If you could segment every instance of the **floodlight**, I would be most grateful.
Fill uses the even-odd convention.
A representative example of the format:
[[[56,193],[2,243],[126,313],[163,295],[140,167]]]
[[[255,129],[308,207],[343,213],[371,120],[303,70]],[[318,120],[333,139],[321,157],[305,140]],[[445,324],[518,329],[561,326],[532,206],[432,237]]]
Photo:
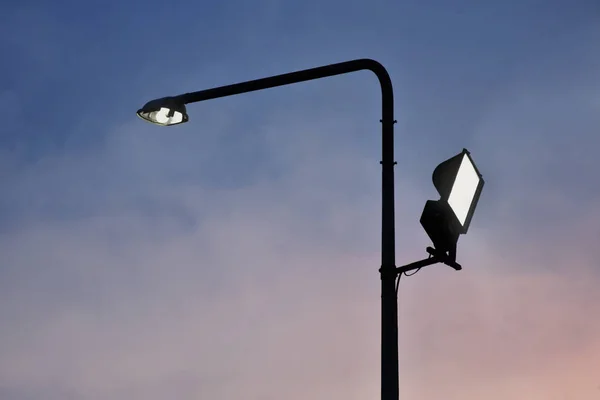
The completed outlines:
[[[177,98],[169,97],[153,100],[145,104],[142,108],[137,111],[137,115],[141,118],[152,123],[163,126],[168,126],[180,124],[188,121],[188,116],[186,110],[185,104],[176,100]]]
[[[437,250],[447,254],[453,262],[456,256],[456,245],[460,234],[466,234],[483,187],[484,181],[473,161],[468,150],[464,149],[461,153],[439,164],[434,170],[432,179],[435,187],[440,195],[440,199],[436,201],[431,200],[426,203],[420,222]]]

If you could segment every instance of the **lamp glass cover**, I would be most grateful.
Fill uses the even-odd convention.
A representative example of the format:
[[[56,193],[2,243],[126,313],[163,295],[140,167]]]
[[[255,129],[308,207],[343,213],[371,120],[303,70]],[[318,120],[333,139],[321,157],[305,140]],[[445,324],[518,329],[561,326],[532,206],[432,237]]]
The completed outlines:
[[[464,154],[448,199],[448,203],[462,226],[464,226],[467,217],[475,196],[477,188],[479,184],[480,178],[475,168],[467,154]]]
[[[182,123],[184,118],[182,113],[178,111],[173,111],[166,107],[161,107],[159,110],[148,113],[148,119],[152,120],[159,124],[164,125],[170,125]]]

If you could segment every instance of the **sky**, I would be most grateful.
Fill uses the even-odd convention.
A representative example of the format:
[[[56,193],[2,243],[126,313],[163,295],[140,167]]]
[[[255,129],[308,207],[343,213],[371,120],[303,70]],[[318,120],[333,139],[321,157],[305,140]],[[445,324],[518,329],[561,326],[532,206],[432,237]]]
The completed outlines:
[[[467,147],[487,182],[468,234],[460,238],[458,255],[463,271],[433,265],[399,282],[400,399],[459,399],[596,400],[600,398],[600,262],[597,255],[600,236],[599,126],[600,114],[600,4],[595,0],[458,0],[370,0],[241,1],[113,2],[60,0],[3,2],[0,22],[0,216],[0,400],[258,399],[378,399],[380,366],[380,94],[376,78],[367,71],[188,106],[190,123],[166,129],[139,120],[134,112],[150,99],[359,58],[378,59],[390,72],[395,92],[397,265],[424,258],[429,241],[418,221],[426,200],[438,198],[430,178],[436,165]]]

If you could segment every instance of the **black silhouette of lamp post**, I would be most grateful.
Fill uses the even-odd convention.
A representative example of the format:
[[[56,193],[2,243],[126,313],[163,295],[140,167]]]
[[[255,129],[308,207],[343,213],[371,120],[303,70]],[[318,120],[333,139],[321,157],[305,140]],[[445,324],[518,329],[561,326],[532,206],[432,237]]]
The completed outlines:
[[[381,266],[379,270],[382,283],[381,308],[381,400],[398,400],[399,394],[397,292],[396,279],[404,272],[441,262],[460,269],[450,252],[452,240],[455,236],[456,227],[448,224],[448,209],[440,206],[432,212],[423,213],[429,229],[428,234],[436,238],[434,245],[444,245],[440,251],[429,247],[430,258],[401,267],[395,266],[395,220],[394,197],[394,136],[394,103],[392,82],[386,69],[377,61],[370,59],[357,59],[349,61],[223,86],[152,100],[137,111],[137,115],[148,122],[164,126],[178,125],[189,120],[186,108],[187,104],[313,80],[364,70],[372,71],[379,80],[382,96],[382,116],[380,121],[382,125],[382,197]],[[444,204],[448,199],[442,199],[435,205]],[[440,224],[449,226],[445,229],[440,228]],[[453,236],[448,239],[449,231]]]

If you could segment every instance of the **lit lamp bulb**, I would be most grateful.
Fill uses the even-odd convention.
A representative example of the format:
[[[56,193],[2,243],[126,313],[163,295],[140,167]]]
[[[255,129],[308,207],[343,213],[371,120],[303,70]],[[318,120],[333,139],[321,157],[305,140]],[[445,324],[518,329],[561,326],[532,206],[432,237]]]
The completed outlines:
[[[188,121],[188,117],[184,103],[176,102],[176,98],[167,97],[165,98],[154,100],[144,105],[141,109],[136,112],[138,116],[148,122],[163,126],[168,126],[180,124]]]

